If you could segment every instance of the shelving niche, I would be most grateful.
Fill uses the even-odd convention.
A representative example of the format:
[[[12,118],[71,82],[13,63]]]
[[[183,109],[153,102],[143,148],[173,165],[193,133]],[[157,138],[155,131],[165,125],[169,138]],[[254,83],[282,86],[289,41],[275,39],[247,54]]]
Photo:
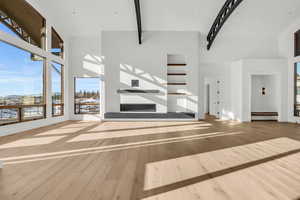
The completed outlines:
[[[168,96],[168,112],[187,112],[187,79],[188,74],[187,71],[188,66],[186,62],[186,57],[183,55],[175,55],[169,54],[171,55],[167,55],[167,62],[168,60],[167,67],[168,67],[167,74]]]

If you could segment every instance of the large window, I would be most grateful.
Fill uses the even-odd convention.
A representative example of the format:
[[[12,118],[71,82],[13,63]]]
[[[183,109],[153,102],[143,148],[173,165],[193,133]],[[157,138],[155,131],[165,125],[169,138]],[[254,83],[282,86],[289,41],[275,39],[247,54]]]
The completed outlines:
[[[56,29],[52,28],[52,46],[51,51],[53,54],[63,58],[64,50],[64,43],[60,36],[59,35],[55,30]]]
[[[100,79],[98,78],[75,78],[75,114],[100,114],[100,89],[99,91],[100,85]]]
[[[295,78],[294,82],[295,88],[295,95],[294,99],[295,103],[294,108],[294,115],[298,117],[300,117],[300,62],[295,64],[295,72],[294,70]]]
[[[4,32],[9,34],[10,35],[17,37],[20,37],[18,35],[9,28],[3,23],[0,23],[0,30]]]
[[[29,43],[44,49],[45,47],[45,40],[46,36],[45,25],[45,19],[29,4],[24,0],[0,0],[0,30],[1,30],[11,35],[16,36],[20,38]]]
[[[46,20],[25,0],[0,0],[0,31],[5,33],[0,35],[0,126],[9,124],[46,118],[46,102],[45,93],[50,90],[52,84],[52,99],[52,116],[60,116],[64,114],[64,84],[63,86],[64,62],[59,59],[54,59],[56,61],[46,65],[45,60],[53,60],[53,56],[49,55],[45,49],[51,49],[50,52],[58,56],[63,57],[63,40],[56,31],[52,28],[52,33],[46,36]],[[46,76],[48,69],[51,70],[52,83],[50,85],[46,84]],[[22,40],[32,45],[42,48],[41,49],[33,48],[20,40]],[[52,43],[50,47],[47,47],[46,40],[51,40],[52,37]],[[10,35],[14,37],[6,37]],[[8,35],[3,37],[1,35]]]
[[[64,99],[63,95],[64,91],[63,80],[63,66],[60,64],[53,62],[51,63],[52,75],[52,115],[55,116],[62,116],[64,113]]]
[[[44,75],[44,59],[38,56],[25,51],[3,42],[0,42],[0,114],[0,125],[31,120],[40,119],[45,117],[45,108]]]

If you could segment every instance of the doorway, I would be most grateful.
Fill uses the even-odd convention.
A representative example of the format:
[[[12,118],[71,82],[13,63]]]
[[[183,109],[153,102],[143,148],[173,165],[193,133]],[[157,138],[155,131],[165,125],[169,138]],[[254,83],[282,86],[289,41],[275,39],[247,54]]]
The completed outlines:
[[[206,86],[206,108],[205,113],[208,115],[210,115],[210,86],[208,83]]]
[[[276,121],[278,120],[280,99],[278,87],[278,77],[275,75],[252,75],[251,80],[251,117],[252,121],[257,121],[261,120],[266,121]]]

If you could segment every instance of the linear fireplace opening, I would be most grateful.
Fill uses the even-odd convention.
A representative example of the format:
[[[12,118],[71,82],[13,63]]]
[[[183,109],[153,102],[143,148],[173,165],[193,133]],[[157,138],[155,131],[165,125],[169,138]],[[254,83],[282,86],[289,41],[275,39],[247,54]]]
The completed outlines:
[[[120,111],[123,112],[156,112],[156,104],[121,104],[120,107]]]

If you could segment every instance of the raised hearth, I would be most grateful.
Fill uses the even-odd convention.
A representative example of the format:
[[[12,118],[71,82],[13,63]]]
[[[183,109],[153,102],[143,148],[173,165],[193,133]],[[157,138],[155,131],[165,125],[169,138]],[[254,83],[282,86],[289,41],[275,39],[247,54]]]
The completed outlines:
[[[105,119],[194,119],[195,117],[195,113],[177,113],[173,112],[165,113],[126,113],[108,112],[110,113],[105,113]]]

